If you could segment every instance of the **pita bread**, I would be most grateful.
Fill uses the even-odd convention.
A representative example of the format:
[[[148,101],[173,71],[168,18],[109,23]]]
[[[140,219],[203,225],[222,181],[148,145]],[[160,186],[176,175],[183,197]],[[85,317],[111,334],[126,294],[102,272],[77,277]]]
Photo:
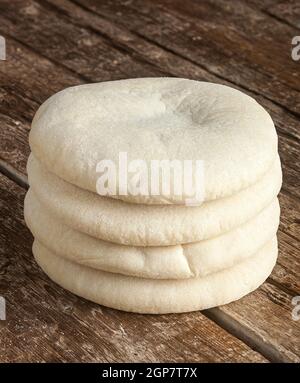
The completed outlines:
[[[260,181],[232,196],[204,203],[198,207],[176,205],[158,206],[126,203],[122,201],[103,197],[91,192],[84,190],[64,181],[48,171],[31,154],[27,167],[30,186],[41,203],[64,224],[74,229],[107,241],[126,245],[139,246],[166,246],[201,241],[224,233],[240,225],[255,216],[275,198],[280,189],[282,180],[279,156],[270,170]]]
[[[244,224],[222,235],[203,241],[183,245],[159,247],[135,247],[115,244],[97,239],[75,230],[65,225],[47,211],[45,207],[38,200],[30,189],[26,196],[24,206],[24,216],[27,224],[35,238],[50,250],[62,257],[79,264],[108,272],[154,279],[178,279],[196,277],[202,277],[232,266],[237,263],[256,253],[263,245],[276,235],[279,222],[279,204],[277,199],[255,217]]]
[[[119,152],[128,152],[128,161],[139,159],[147,162],[149,168],[151,160],[203,160],[205,168],[205,201],[229,196],[257,182],[268,170],[274,161],[277,151],[277,136],[271,117],[254,99],[235,89],[223,85],[177,78],[141,78],[77,86],[66,89],[54,95],[40,107],[33,121],[29,139],[31,148],[36,157],[45,165],[47,169],[63,179],[82,188],[95,192],[97,179],[96,166],[99,161],[108,159],[118,164]],[[115,196],[128,202],[163,204],[183,203],[188,196],[184,195],[132,196]]]
[[[202,278],[193,278],[181,280],[157,280],[132,277],[104,272],[80,265],[55,255],[40,243],[35,241],[33,247],[33,253],[38,264],[51,279],[66,289],[82,297],[105,306],[121,310],[140,313],[150,313],[154,314],[188,312],[189,311],[202,310],[229,303],[240,298],[254,290],[262,284],[271,272],[275,264],[277,256],[277,242],[275,237],[253,256],[232,267]]]

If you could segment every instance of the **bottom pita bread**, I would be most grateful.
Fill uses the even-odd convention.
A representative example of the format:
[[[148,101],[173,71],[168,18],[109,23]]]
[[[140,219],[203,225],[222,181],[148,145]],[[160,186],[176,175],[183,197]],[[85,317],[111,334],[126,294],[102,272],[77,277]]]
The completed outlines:
[[[271,272],[275,264],[277,256],[277,241],[275,237],[258,251],[255,255],[232,267],[202,278],[194,278],[182,280],[156,280],[132,277],[100,271],[92,268],[80,265],[60,257],[51,252],[39,242],[35,241],[33,245],[33,253],[38,264],[51,279],[66,289],[80,296],[97,303],[108,307],[131,312],[157,314],[186,312],[206,309],[229,303],[240,298],[254,290],[265,281]]]

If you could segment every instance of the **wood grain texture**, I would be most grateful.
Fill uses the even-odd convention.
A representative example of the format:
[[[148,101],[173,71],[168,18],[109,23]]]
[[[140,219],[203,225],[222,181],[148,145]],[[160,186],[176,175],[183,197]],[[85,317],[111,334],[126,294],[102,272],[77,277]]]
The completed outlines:
[[[259,10],[263,11],[268,8],[268,7],[273,6],[280,2],[282,0],[241,0],[242,4],[247,4],[245,5],[251,6],[255,9],[259,9]]]
[[[32,240],[22,221],[22,204],[24,189],[2,176],[0,282],[0,295],[5,295],[13,308],[6,324],[0,323],[0,360],[95,361],[181,361],[264,360],[237,337],[272,361],[300,361],[300,323],[292,320],[292,297],[300,294],[299,230],[300,216],[300,193],[299,66],[290,59],[290,36],[298,31],[286,11],[283,21],[275,14],[281,6],[277,0],[255,1],[180,1],[160,0],[156,2],[144,1],[48,0],[44,1],[22,0],[16,3],[5,0],[0,2],[0,33],[7,38],[8,60],[0,63],[0,170],[22,185],[26,183],[26,161],[29,153],[28,140],[31,119],[38,106],[49,96],[65,87],[87,82],[146,76],[177,76],[216,82],[233,86],[255,97],[271,114],[279,134],[279,147],[284,173],[284,182],[280,199],[282,211],[281,224],[278,236],[280,253],[277,265],[268,281],[256,292],[233,304],[200,313],[156,317],[127,314],[97,306],[66,292],[49,281],[33,262],[30,247]]]
[[[124,313],[102,307],[70,294],[49,280],[36,264],[31,253],[32,238],[23,221],[23,202],[25,190],[0,174],[1,199],[0,234],[0,295],[7,299],[7,321],[0,321],[1,340],[0,345],[0,361],[109,361],[113,362],[122,361],[265,361],[264,358],[200,313],[176,315],[143,315]]]
[[[236,85],[260,94],[294,112],[299,114],[299,71],[296,63],[292,61],[290,56],[291,46],[291,39],[296,33],[294,28],[279,23],[274,19],[256,11],[252,8],[245,5],[241,7],[237,1],[199,2],[188,0],[184,2],[177,0],[173,1],[159,0],[154,3],[147,0],[126,2],[104,1],[100,3],[95,0],[75,0],[81,4],[119,24],[126,26],[130,30],[187,59],[223,79],[229,80]],[[287,63],[292,71],[284,71]],[[262,28],[256,28],[259,22]]]
[[[274,4],[269,4],[266,10],[271,16],[274,16],[279,20],[296,28],[300,31],[300,4],[298,0],[286,0],[288,1],[283,1],[277,2]],[[299,36],[299,31],[298,34]]]
[[[101,81],[124,78],[126,77],[126,70],[130,69],[132,73],[132,78],[136,75],[151,76],[163,75],[164,74],[146,63],[131,57],[128,53],[113,46],[110,41],[93,32],[90,28],[83,29],[71,23],[65,18],[63,13],[54,12],[49,6],[47,2],[42,2],[30,1],[21,1],[17,8],[14,3],[5,1],[0,3],[1,19],[1,27],[7,35],[12,35],[21,41],[55,62],[79,74],[84,78],[89,78],[93,77],[94,81]]]

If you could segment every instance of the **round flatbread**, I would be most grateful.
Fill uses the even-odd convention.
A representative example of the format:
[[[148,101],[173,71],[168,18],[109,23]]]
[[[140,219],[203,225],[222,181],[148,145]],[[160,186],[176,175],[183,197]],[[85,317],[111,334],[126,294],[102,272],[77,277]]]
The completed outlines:
[[[26,196],[24,206],[24,216],[27,224],[35,238],[50,250],[60,256],[76,263],[109,272],[154,279],[178,279],[198,277],[203,277],[229,267],[255,254],[263,245],[271,240],[276,234],[279,222],[279,204],[277,199],[255,217],[244,224],[222,235],[206,240],[184,245],[157,247],[137,247],[120,245],[100,240],[75,230],[65,225],[47,211],[34,195],[30,189]]]
[[[140,313],[150,313],[154,314],[186,312],[206,309],[229,303],[240,298],[254,290],[262,284],[271,272],[275,264],[277,256],[277,242],[275,237],[253,256],[232,267],[205,277],[180,280],[157,280],[132,277],[109,273],[97,270],[71,262],[54,254],[36,240],[33,246],[33,253],[38,264],[51,279],[66,289],[82,297],[105,306],[121,310]]]
[[[91,192],[84,190],[64,181],[48,171],[31,154],[27,166],[29,182],[37,197],[47,208],[54,215],[63,223],[77,230],[106,241],[133,246],[160,246],[173,245],[201,241],[224,233],[238,226],[255,216],[275,198],[280,189],[282,180],[279,157],[277,158],[269,172],[257,183],[232,196],[204,203],[198,207],[176,205],[158,206],[126,203],[122,201],[103,197]]]
[[[204,188],[205,186],[204,200],[207,201],[231,195],[255,183],[267,172],[274,160],[277,152],[277,136],[271,117],[254,99],[235,89],[223,85],[176,78],[141,78],[77,86],[66,89],[52,96],[39,109],[33,121],[29,139],[31,148],[36,157],[43,162],[46,168],[63,179],[82,188],[95,192],[99,175],[96,171],[97,164],[103,160],[111,160],[118,168],[120,152],[127,153],[128,162],[135,160],[144,160],[150,170],[152,160],[203,161],[205,171]],[[138,195],[115,195],[116,198],[131,202],[155,204],[165,204],[184,203],[189,196],[183,192],[177,196],[171,189],[169,194],[144,196]],[[195,167],[192,176],[195,182]],[[171,174],[171,186],[174,180]]]

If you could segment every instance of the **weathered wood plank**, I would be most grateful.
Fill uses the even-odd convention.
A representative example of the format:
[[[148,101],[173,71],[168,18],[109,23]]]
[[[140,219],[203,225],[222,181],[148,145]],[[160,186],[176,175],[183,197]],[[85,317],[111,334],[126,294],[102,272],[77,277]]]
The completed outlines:
[[[280,198],[281,209],[281,227],[284,232],[289,235],[295,239],[299,246],[300,240],[299,242],[300,234],[300,204],[299,199],[289,195],[285,195],[281,192],[280,197],[282,194],[282,198]],[[296,247],[296,242],[292,244]]]
[[[124,313],[104,308],[68,293],[50,281],[34,262],[31,252],[32,237],[23,222],[23,198],[26,191],[0,174],[1,199],[0,232],[0,295],[7,299],[7,320],[0,322],[1,339],[0,346],[0,362],[16,361],[149,361],[264,361],[264,358],[200,313],[177,315],[146,316]]]
[[[300,171],[300,160],[299,156],[300,150],[300,141],[298,142],[292,140],[288,137],[283,136],[279,134],[278,141],[279,139],[278,148],[281,160],[283,171],[283,189],[298,197],[300,196],[300,181],[299,177]]]
[[[300,4],[298,0],[287,0],[285,1],[281,1],[274,4],[269,4],[266,10],[269,14],[298,29],[299,30],[300,28]],[[299,36],[299,31],[298,33]]]
[[[131,57],[127,52],[114,47],[110,41],[88,29],[81,28],[69,22],[60,14],[54,12],[48,7],[46,1],[39,5],[36,1],[26,0],[18,3],[17,6],[10,1],[4,1],[0,3],[1,19],[1,30],[8,35],[12,35],[24,43],[38,51],[43,55],[49,58],[54,62],[78,73],[83,76],[87,76],[95,81],[103,81],[124,78],[130,68],[133,77],[138,76],[155,76],[164,74],[165,73],[144,62],[140,62],[136,59]]]
[[[249,7],[249,5],[256,9],[263,10],[267,8],[276,4],[282,0],[242,0],[242,2],[248,5]]]
[[[279,23],[274,25],[275,20],[271,18],[267,19],[265,14],[257,13],[250,7],[246,8],[243,14],[237,13],[239,9],[234,2],[227,3],[218,2],[211,6],[207,2],[175,1],[167,8],[167,1],[158,1],[154,3],[149,1],[120,2],[104,1],[100,3],[94,0],[82,1],[75,1],[98,13],[171,51],[196,63],[210,72],[232,82],[237,85],[249,90],[263,95],[295,113],[299,113],[299,86],[296,81],[299,80],[299,72],[295,62],[290,58],[291,36],[295,34],[291,27]],[[287,63],[292,70],[286,72]],[[224,7],[217,10],[217,4]],[[262,30],[257,28],[257,23],[261,26]],[[181,8],[178,12],[175,5]]]
[[[30,153],[30,149],[28,143],[28,139],[29,127],[30,125],[28,121],[22,121],[14,119],[0,113],[1,126],[0,133],[0,158],[12,166],[18,171],[25,174],[26,168],[27,159]]]
[[[0,62],[0,70],[1,76],[0,81],[0,85],[2,89],[7,91],[15,96],[15,99],[10,100],[7,95],[0,94],[1,107],[6,105],[12,111],[17,108],[20,101],[18,97],[22,96],[22,103],[27,103],[30,114],[25,116],[31,118],[32,112],[36,109],[36,105],[40,104],[52,94],[59,91],[72,84],[76,85],[86,82],[83,78],[75,74],[66,68],[52,62],[44,57],[40,54],[36,54],[33,50],[25,47],[24,45],[12,40],[1,31],[6,38],[6,42],[7,60]],[[2,25],[0,22],[0,30]]]
[[[282,69],[287,63],[297,71],[296,63],[290,63],[290,44],[286,45],[286,40],[287,36],[294,35],[295,29],[287,26],[270,17],[269,15],[247,5],[247,2],[238,0],[208,0],[201,2],[196,2],[192,0],[187,0],[187,2],[181,2],[178,0],[158,0],[158,3],[171,12],[176,11],[181,17],[184,15],[190,17],[191,21],[204,17],[216,28],[220,26],[227,29],[226,38],[223,40],[226,47],[228,38],[230,42],[229,47],[232,53],[236,54],[237,59],[244,59],[250,69],[254,63],[254,68],[259,71],[263,71],[269,75],[274,74],[279,82],[285,82],[293,88],[296,86],[299,91],[299,86],[295,81],[294,74],[286,72],[282,73]],[[224,20],[226,20],[226,24],[224,25]],[[269,54],[272,54],[273,60]]]
[[[300,295],[300,282],[299,278],[300,272],[300,263],[299,254],[300,250],[299,246],[299,242],[289,235],[281,228],[278,232],[279,255],[278,260],[271,277],[269,281],[275,281],[282,288],[284,288],[291,292],[293,296]]]
[[[75,75],[66,68],[63,68],[42,57],[13,40],[7,38],[7,61],[0,61],[0,111],[2,126],[0,132],[0,157],[17,170],[24,173],[26,168],[26,163],[29,152],[28,141],[28,135],[31,121],[36,111],[40,104],[53,94],[69,86],[83,83],[84,81],[79,75]]]
[[[294,308],[292,301],[293,296],[272,284],[266,281],[261,287],[253,293],[242,299],[222,307],[209,310],[209,316],[228,329],[234,334],[249,342],[251,344],[255,344],[257,350],[262,350],[269,355],[273,361],[300,362],[300,324],[292,319],[292,311]]]

